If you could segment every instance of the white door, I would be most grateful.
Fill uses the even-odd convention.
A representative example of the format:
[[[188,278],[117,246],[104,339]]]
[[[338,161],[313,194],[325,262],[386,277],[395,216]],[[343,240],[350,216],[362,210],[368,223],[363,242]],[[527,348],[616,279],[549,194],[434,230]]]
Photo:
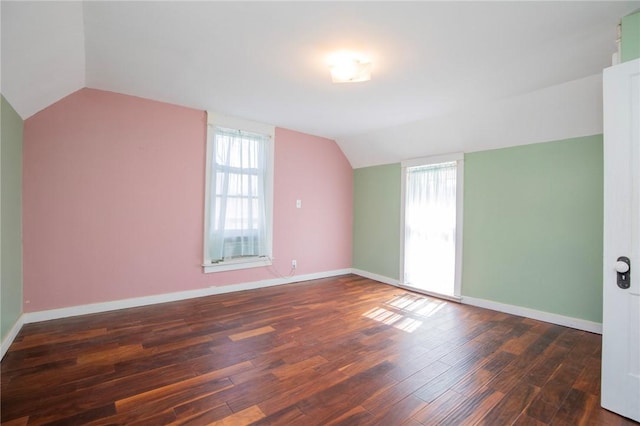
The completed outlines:
[[[604,72],[604,185],[603,320],[602,381],[601,394],[602,407],[640,422],[640,200],[640,59],[608,68]],[[625,272],[626,267],[623,259],[618,262],[619,257],[629,258],[630,270]]]

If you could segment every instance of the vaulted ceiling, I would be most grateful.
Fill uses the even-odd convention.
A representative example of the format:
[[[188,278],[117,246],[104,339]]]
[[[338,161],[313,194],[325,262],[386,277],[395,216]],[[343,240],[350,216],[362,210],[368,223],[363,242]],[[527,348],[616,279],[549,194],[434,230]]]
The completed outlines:
[[[366,164],[345,145],[362,135],[370,134],[537,91],[597,74],[610,64],[615,49],[616,27],[621,17],[639,8],[639,1],[537,2],[290,2],[84,1],[21,2],[1,1],[2,58],[1,91],[24,119],[80,88],[91,87],[242,117],[339,140],[353,164]],[[367,54],[373,62],[373,79],[365,83],[332,84],[326,60],[331,51],[354,50]]]

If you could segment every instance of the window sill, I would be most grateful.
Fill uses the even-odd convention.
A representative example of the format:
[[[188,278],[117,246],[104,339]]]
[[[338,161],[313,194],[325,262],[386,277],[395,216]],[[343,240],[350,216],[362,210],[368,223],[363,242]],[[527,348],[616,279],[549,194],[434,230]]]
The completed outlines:
[[[267,257],[263,258],[239,259],[222,262],[215,264],[202,264],[204,273],[211,273],[227,271],[264,267],[272,265],[271,259]]]

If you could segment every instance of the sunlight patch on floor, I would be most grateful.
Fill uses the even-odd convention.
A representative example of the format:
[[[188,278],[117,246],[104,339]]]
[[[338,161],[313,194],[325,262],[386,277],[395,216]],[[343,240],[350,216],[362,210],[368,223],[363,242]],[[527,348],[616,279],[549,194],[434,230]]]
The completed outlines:
[[[386,303],[394,307],[402,310],[411,312],[411,313],[425,317],[429,317],[433,315],[445,306],[447,302],[440,300],[429,298],[419,297],[408,294],[395,297]]]
[[[385,324],[390,325],[401,330],[411,333],[421,326],[422,321],[407,317],[398,313],[393,312],[380,307],[376,307],[364,313],[363,316]]]

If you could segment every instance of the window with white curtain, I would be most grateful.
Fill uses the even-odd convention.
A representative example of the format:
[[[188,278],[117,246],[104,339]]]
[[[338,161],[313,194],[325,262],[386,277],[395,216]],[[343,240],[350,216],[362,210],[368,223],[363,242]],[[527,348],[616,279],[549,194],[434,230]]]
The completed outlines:
[[[459,296],[460,286],[462,235],[462,187],[463,157],[458,154],[448,156],[434,157],[426,159],[411,160],[403,163],[403,261],[401,267],[403,283],[408,286],[431,293],[455,297]]]
[[[208,117],[207,154],[207,172],[205,214],[204,262],[205,272],[212,272],[271,265],[272,206],[273,202],[273,163],[274,127],[209,113]]]

